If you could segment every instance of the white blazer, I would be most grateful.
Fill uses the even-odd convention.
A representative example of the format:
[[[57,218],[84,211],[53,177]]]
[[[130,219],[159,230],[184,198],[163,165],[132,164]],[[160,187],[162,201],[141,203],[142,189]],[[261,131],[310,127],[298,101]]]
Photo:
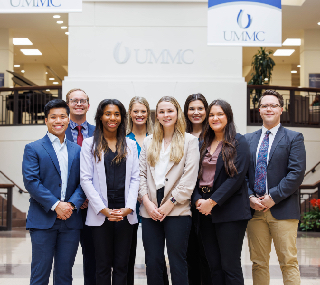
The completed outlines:
[[[99,226],[104,223],[106,216],[99,212],[108,206],[108,202],[106,179],[104,161],[104,153],[101,154],[101,161],[96,161],[92,152],[93,136],[84,140],[82,146],[80,157],[80,184],[89,201],[87,215],[85,224],[89,226]],[[127,217],[130,224],[134,224],[138,222],[137,218],[136,207],[140,179],[139,176],[139,162],[136,144],[133,140],[126,138],[127,146],[126,169],[125,194],[125,207],[134,210]]]

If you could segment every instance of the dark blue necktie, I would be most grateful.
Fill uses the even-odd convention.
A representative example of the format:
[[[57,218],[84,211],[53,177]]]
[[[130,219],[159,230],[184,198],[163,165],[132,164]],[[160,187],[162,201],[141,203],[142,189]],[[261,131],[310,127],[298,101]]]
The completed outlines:
[[[262,141],[259,149],[257,162],[255,175],[254,192],[259,196],[263,196],[266,192],[266,187],[267,167],[267,161],[269,145],[269,137],[270,131],[267,131]]]

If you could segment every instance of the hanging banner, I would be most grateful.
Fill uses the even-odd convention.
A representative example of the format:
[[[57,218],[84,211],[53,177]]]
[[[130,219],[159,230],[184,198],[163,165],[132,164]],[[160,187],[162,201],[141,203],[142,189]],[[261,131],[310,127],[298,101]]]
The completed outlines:
[[[282,46],[282,19],[281,0],[248,0],[244,1],[238,0],[208,0],[208,45],[229,46]]]
[[[0,0],[0,14],[3,13],[61,13],[78,12],[82,12],[82,0]]]

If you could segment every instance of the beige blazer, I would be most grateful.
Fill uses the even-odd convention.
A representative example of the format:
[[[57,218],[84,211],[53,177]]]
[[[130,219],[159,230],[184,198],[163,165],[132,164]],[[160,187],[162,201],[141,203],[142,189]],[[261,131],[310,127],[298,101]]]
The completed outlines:
[[[168,216],[184,216],[191,215],[190,204],[190,200],[197,180],[199,165],[200,154],[199,153],[199,143],[197,138],[189,133],[185,133],[184,156],[178,164],[174,164],[171,160],[168,164],[165,176],[166,177],[165,182],[164,197],[161,203],[162,206],[172,195],[175,198],[178,204],[174,206],[173,210],[169,214]],[[141,198],[147,193],[149,198],[155,205],[158,205],[157,200],[155,183],[154,178],[154,174],[155,168],[150,166],[147,161],[146,153],[152,139],[152,135],[145,138],[141,151],[139,161],[140,159],[140,182],[139,197]],[[145,218],[150,218],[144,205],[142,204],[140,208],[140,215]]]

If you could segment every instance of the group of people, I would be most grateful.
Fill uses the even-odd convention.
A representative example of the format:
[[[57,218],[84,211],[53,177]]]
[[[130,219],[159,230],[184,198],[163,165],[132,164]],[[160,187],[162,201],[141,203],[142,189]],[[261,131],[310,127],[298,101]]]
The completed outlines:
[[[163,96],[156,105],[154,125],[151,119],[151,111],[147,100],[142,97],[132,97],[127,113],[123,104],[117,99],[103,99],[98,106],[95,115],[95,126],[89,124],[85,118],[90,106],[88,96],[82,89],[71,89],[66,96],[66,101],[55,99],[46,104],[44,112],[48,133],[41,139],[26,145],[24,153],[22,169],[25,187],[31,195],[27,221],[32,243],[32,259],[30,284],[48,284],[53,260],[54,264],[53,276],[54,284],[72,284],[72,269],[80,240],[83,256],[84,285],[133,285],[138,225],[142,222],[142,238],[145,254],[147,281],[149,285],[169,285],[164,249],[166,245],[173,285],[203,285],[244,284],[241,262],[241,253],[244,236],[247,231],[254,285],[269,284],[269,256],[273,239],[282,272],[284,284],[300,284],[296,242],[298,222],[300,216],[298,190],[305,172],[306,157],[303,134],[285,128],[279,123],[283,107],[283,98],[277,91],[267,90],[260,97],[259,108],[263,124],[262,128],[254,133],[243,135],[237,133],[230,104],[220,99],[208,104],[206,98],[200,93],[187,96],[183,112],[175,97]]]

